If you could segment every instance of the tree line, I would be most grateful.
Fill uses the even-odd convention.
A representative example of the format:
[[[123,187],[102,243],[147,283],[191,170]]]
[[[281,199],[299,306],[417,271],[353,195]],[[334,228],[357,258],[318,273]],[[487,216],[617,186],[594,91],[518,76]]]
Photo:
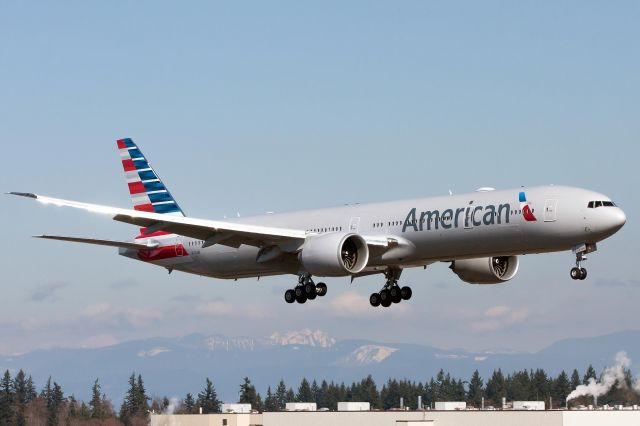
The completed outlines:
[[[553,378],[542,369],[518,371],[505,375],[499,368],[485,381],[476,370],[468,380],[453,377],[441,370],[428,381],[418,382],[408,379],[389,378],[380,388],[371,376],[350,384],[302,379],[295,389],[287,386],[283,380],[273,387],[269,386],[263,398],[247,376],[239,384],[238,402],[251,404],[253,409],[260,411],[283,411],[287,402],[315,402],[317,406],[335,410],[339,401],[368,401],[373,409],[387,410],[399,407],[401,397],[407,409],[418,409],[419,395],[424,408],[428,408],[438,401],[465,401],[469,406],[479,408],[484,400],[485,408],[492,406],[500,409],[503,397],[507,400],[545,401],[546,408],[565,408],[567,395],[579,385],[588,383],[590,378],[600,378],[591,364],[582,376],[575,368],[570,376],[564,371]],[[149,396],[141,375],[132,373],[128,381],[128,387],[118,412],[114,410],[111,400],[103,393],[98,378],[92,385],[90,402],[79,401],[72,395],[65,395],[61,386],[50,378],[38,393],[32,377],[20,370],[13,378],[7,369],[0,381],[0,426],[33,424],[50,426],[69,425],[125,425],[130,426],[147,425],[149,413],[171,412],[177,414],[217,413],[221,411],[222,405],[212,380],[207,377],[201,391],[196,394],[190,393],[180,399]],[[620,404],[627,405],[640,404],[640,395],[633,390],[631,372],[626,370],[624,383],[618,383],[598,399],[598,404]],[[569,406],[593,404],[593,398],[586,396],[569,401]]]

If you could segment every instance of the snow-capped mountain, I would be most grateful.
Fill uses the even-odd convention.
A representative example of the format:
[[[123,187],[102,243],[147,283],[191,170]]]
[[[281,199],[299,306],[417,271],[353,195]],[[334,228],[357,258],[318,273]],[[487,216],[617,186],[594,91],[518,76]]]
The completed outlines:
[[[629,331],[594,338],[562,340],[537,353],[470,353],[458,350],[443,350],[428,346],[412,344],[395,344],[358,340],[338,341],[321,330],[301,330],[274,333],[268,337],[207,336],[195,334],[177,338],[155,338],[126,342],[103,348],[38,350],[18,356],[0,357],[0,373],[6,369],[15,373],[20,368],[32,376],[40,388],[50,376],[62,386],[66,395],[74,394],[79,399],[88,400],[94,379],[99,378],[103,390],[117,406],[121,403],[130,373],[135,372],[142,375],[150,395],[184,397],[188,391],[195,395],[202,389],[207,377],[213,381],[221,400],[236,401],[242,377],[249,377],[263,395],[268,385],[274,387],[282,378],[289,387],[296,389],[302,378],[350,383],[371,375],[380,385],[391,377],[427,382],[441,368],[459,378],[468,379],[476,368],[485,379],[498,367],[507,372],[525,368],[544,368],[550,374],[557,374],[563,369],[570,372],[574,367],[584,371],[590,363],[598,370],[611,363],[616,352],[623,350],[637,363],[631,366],[635,372],[640,361],[640,331]]]

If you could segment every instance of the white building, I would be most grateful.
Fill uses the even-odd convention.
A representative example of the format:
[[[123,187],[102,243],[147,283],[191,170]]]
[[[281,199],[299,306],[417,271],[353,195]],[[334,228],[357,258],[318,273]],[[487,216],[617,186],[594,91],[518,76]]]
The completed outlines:
[[[224,403],[222,406],[222,413],[235,413],[240,414],[244,413],[246,414],[251,413],[252,408],[250,404],[228,403]]]
[[[600,426],[604,425],[621,426],[640,426],[640,410],[628,410],[600,410],[570,411],[556,410],[534,411],[484,411],[480,410],[458,411],[395,411],[323,412],[300,411],[294,412],[267,412],[260,414],[222,414],[200,415],[152,415],[150,425],[155,426],[323,426],[399,426],[400,424],[438,426]]]
[[[370,402],[338,402],[337,407],[337,411],[370,411]]]
[[[291,403],[286,403],[285,410],[294,412],[301,411],[308,411],[306,412],[313,411],[313,412],[317,411],[317,404],[315,403],[299,402],[293,402]]]

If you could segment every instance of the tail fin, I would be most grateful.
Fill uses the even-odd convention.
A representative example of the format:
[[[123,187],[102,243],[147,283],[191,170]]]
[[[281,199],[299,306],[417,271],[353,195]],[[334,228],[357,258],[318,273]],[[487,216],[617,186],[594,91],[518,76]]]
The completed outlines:
[[[123,166],[132,200],[135,210],[172,215],[185,216],[182,210],[152,167],[139,149],[130,138],[126,138],[117,140],[117,145],[119,149]]]

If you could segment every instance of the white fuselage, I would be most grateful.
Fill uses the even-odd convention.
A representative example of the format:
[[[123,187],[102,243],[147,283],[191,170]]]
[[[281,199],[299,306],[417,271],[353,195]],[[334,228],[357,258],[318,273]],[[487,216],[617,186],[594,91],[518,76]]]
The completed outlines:
[[[508,190],[487,190],[465,194],[370,204],[358,204],[332,208],[277,214],[272,214],[234,219],[245,224],[303,229],[309,238],[328,233],[355,233],[388,245],[386,250],[371,250],[367,265],[361,274],[383,271],[390,266],[401,268],[423,266],[437,261],[550,252],[569,250],[583,244],[593,244],[610,236],[624,225],[626,218],[621,209],[612,205],[595,207],[592,202],[610,202],[609,198],[593,191],[563,186],[541,186]],[[162,256],[142,255],[138,250],[120,249],[121,255],[150,262],[170,269],[219,278],[238,278],[285,274],[305,273],[296,254],[286,254],[264,262],[257,262],[260,249],[251,245],[229,246],[218,244],[202,249],[203,241],[174,235],[152,235],[135,240],[143,243],[154,239],[161,244]],[[526,203],[535,219],[525,214],[519,196],[522,191],[526,194]]]

